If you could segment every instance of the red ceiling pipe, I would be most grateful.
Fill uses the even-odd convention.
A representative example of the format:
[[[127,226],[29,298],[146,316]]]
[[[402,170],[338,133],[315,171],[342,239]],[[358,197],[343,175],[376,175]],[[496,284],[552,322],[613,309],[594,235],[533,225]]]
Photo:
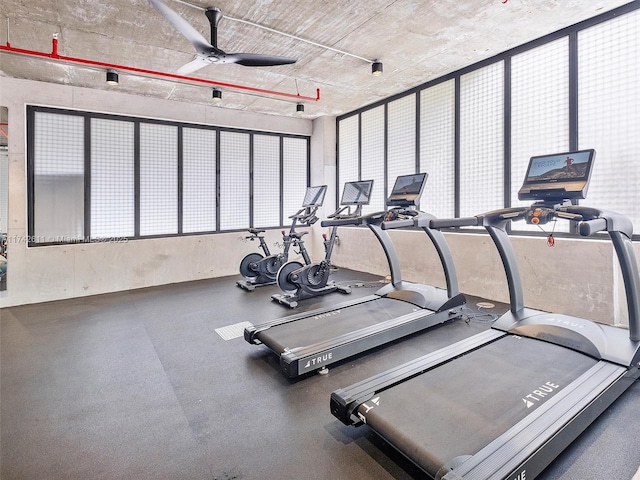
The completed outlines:
[[[80,64],[103,68],[129,72],[146,76],[150,76],[163,77],[183,82],[210,85],[265,94],[294,98],[298,101],[302,100],[315,101],[320,101],[320,88],[316,89],[316,97],[303,96],[303,95],[264,89],[236,84],[215,81],[201,78],[191,77],[175,74],[120,65],[73,57],[64,56],[58,54],[58,40],[55,35],[52,41],[52,53],[46,53],[11,47],[8,41],[5,46],[0,45],[0,51],[16,54],[51,59],[63,62]]]

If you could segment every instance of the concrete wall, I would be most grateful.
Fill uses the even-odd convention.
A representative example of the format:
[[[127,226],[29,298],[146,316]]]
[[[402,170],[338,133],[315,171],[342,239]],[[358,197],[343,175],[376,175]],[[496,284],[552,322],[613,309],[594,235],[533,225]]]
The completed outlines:
[[[627,325],[625,297],[613,248],[608,241],[585,239],[557,239],[555,247],[549,249],[544,238],[536,237],[512,236],[512,243],[517,256],[519,269],[522,279],[526,306],[543,310],[577,316],[608,324]],[[465,293],[505,303],[510,302],[505,274],[498,254],[488,234],[445,234],[455,260],[460,290]],[[444,276],[435,250],[424,233],[419,231],[391,231],[390,235],[396,247],[405,280],[445,287]],[[339,230],[340,243],[334,252],[334,263],[339,266],[381,275],[389,275],[388,265],[382,249],[374,236],[367,228],[343,228]],[[636,254],[640,256],[640,249],[636,245]]]
[[[310,120],[254,114],[209,106],[186,104],[118,93],[114,91],[104,91],[0,77],[0,106],[8,107],[9,121],[9,173],[8,258],[7,290],[0,293],[0,307],[116,291],[184,281],[237,274],[239,262],[245,254],[257,249],[257,243],[241,241],[245,237],[242,232],[157,239],[132,240],[126,243],[101,243],[28,248],[25,241],[27,233],[26,158],[26,104],[32,104],[150,118],[156,118],[264,131],[311,135],[313,126]],[[279,230],[268,232],[267,240],[272,246],[281,239]],[[307,245],[313,250],[318,249],[311,238]]]
[[[319,117],[313,121],[313,127],[311,141],[311,185],[318,185],[327,184],[327,190],[323,206],[318,211],[318,216],[321,220],[336,210],[336,187],[335,183],[336,145],[336,122],[335,117]],[[324,257],[325,253],[321,238],[322,232],[330,236],[331,229],[321,227],[319,220],[312,228],[312,234],[306,237],[313,239],[311,254],[312,261],[318,261]]]

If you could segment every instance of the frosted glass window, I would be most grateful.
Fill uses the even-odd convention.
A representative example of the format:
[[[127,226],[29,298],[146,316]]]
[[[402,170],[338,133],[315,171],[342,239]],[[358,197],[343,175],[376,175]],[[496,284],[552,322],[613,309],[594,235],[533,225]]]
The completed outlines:
[[[578,57],[579,145],[580,149],[595,148],[596,154],[587,198],[580,203],[625,214],[633,220],[635,234],[640,233],[640,191],[638,187],[640,176],[640,137],[639,132],[640,116],[640,63],[637,58],[640,47],[640,11],[637,10],[579,32],[578,39]]]
[[[343,190],[345,182],[359,180],[359,150],[358,146],[359,138],[358,122],[359,116],[355,115],[339,121],[338,164],[338,196]]]
[[[91,118],[91,238],[122,237],[132,237],[135,232],[134,139],[134,123],[129,121]]]
[[[410,95],[388,103],[388,134],[387,157],[387,196],[391,191],[398,175],[402,175],[416,173],[416,160],[415,156],[416,148],[416,116],[415,105],[416,99],[415,95]]]
[[[385,172],[384,157],[384,150],[385,146],[384,139],[384,106],[380,106],[373,109],[368,110],[362,113],[361,117],[362,129],[362,141],[361,180],[374,180],[369,206],[363,206],[363,213],[371,213],[385,209],[384,170]]]
[[[512,60],[511,101],[511,126],[512,130],[511,153],[511,206],[530,205],[532,201],[519,201],[517,194],[524,180],[530,157],[555,153],[565,152],[569,150],[569,52],[568,37],[563,38],[514,56]],[[519,221],[512,223],[512,229],[526,231],[540,231],[540,227]],[[570,223],[566,221],[558,221],[555,227],[543,226],[544,232],[553,228],[557,231],[569,232]]]
[[[283,201],[293,215],[301,206],[308,181],[309,157],[309,137],[253,132],[243,132],[200,126],[184,126],[176,122],[166,122],[27,106],[28,139],[29,176],[35,180],[30,188],[29,233],[35,240],[29,243],[74,243],[88,241],[92,238],[163,236],[248,228],[252,220],[258,228],[281,226]],[[0,229],[7,229],[7,202],[0,203]],[[5,168],[0,170],[0,188],[7,183],[5,150]]]
[[[35,112],[33,165],[34,171],[34,234],[36,243],[57,242],[67,242],[84,239],[84,166],[85,162],[84,147],[84,118],[80,116],[41,112]]]
[[[277,226],[281,224],[280,215],[280,163],[280,137],[265,135],[254,135],[253,176],[253,226],[259,228]],[[306,185],[306,174],[303,179]]]
[[[440,218],[452,218],[455,213],[455,86],[453,79],[421,91],[420,100],[420,172],[426,172],[428,176],[421,202],[421,210],[428,212]]]
[[[190,128],[183,128],[183,160],[182,229],[183,233],[200,232],[210,232],[216,230],[216,130]]]
[[[503,62],[498,62],[461,76],[460,85],[460,217],[466,217],[503,207],[504,149],[503,141],[504,129],[503,98],[504,86]]]
[[[220,230],[245,229],[249,227],[250,203],[250,187],[249,150],[249,134],[223,131],[220,136]]]
[[[178,230],[178,207],[177,198],[178,192],[177,127],[169,125],[140,123],[140,236],[155,235],[176,234]]]
[[[300,209],[304,201],[307,185],[308,153],[308,143],[307,139],[288,137],[283,137],[283,190],[282,194],[283,200],[284,217],[283,221],[286,226],[292,224],[288,217]]]

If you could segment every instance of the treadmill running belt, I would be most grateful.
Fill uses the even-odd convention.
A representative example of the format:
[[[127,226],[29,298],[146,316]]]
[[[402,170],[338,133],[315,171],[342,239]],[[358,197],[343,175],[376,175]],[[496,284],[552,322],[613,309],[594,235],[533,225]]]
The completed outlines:
[[[598,362],[580,353],[545,342],[511,335],[507,335],[494,342],[386,390],[358,407],[357,411],[365,418],[368,425],[433,477],[446,464],[457,457],[474,454],[526,416]]]
[[[331,311],[323,315],[313,316],[272,327],[257,334],[256,338],[275,352],[282,353],[286,348],[290,349],[312,345],[327,340],[379,323],[390,320],[420,309],[411,303],[381,297],[374,300]],[[425,315],[429,315],[432,311],[424,309]]]

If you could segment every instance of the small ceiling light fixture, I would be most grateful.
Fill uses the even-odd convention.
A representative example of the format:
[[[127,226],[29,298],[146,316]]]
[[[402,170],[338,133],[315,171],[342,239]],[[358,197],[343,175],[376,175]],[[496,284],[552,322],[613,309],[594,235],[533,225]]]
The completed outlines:
[[[383,72],[383,64],[379,60],[375,60],[372,64],[372,73],[374,76],[378,76],[382,74]]]
[[[214,88],[212,91],[212,97],[214,102],[218,102],[222,100],[222,92],[220,89]]]
[[[118,73],[116,71],[112,70],[108,70],[106,74],[106,80],[107,84],[112,85],[118,85],[119,81]]]
[[[298,103],[296,106],[296,112],[300,113],[303,112],[304,112],[305,108],[304,109],[304,104]]]

